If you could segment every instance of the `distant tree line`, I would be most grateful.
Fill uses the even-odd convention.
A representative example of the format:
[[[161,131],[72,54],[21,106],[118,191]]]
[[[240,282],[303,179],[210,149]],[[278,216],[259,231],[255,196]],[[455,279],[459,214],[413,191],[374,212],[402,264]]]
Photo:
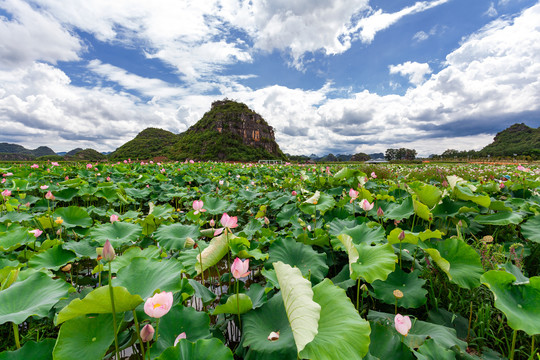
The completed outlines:
[[[386,150],[385,155],[385,159],[389,161],[402,160],[413,160],[415,159],[417,154],[416,150],[412,149],[411,149],[402,148],[396,149],[391,148]]]

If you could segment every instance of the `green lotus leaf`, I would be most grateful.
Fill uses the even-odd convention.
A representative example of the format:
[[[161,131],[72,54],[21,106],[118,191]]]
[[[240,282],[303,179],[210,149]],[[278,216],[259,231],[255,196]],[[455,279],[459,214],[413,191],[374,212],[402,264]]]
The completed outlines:
[[[450,197],[443,197],[442,202],[433,208],[432,213],[434,217],[441,218],[445,219],[449,217],[453,217],[458,214],[460,209],[467,203],[465,202],[452,200]]]
[[[446,349],[439,345],[432,339],[428,339],[419,347],[417,352],[414,352],[418,360],[456,360],[456,354],[452,350]]]
[[[211,337],[209,326],[210,322],[209,315],[205,312],[200,312],[191,307],[187,307],[180,305],[174,305],[166,315],[160,319],[159,328],[159,338],[152,346],[150,351],[152,358],[156,357],[166,349],[173,346],[177,336],[184,332],[186,333],[186,339],[191,342],[195,342],[202,339],[206,339]]]
[[[269,258],[266,264],[270,264],[279,261],[294,267],[295,266],[301,271],[302,275],[308,277],[308,274],[313,284],[322,281],[328,272],[328,266],[326,263],[326,253],[319,253],[309,246],[289,238],[284,239],[280,238],[273,243],[269,249]]]
[[[197,261],[195,265],[195,269],[199,275],[203,271],[216,264],[228,253],[229,249],[229,238],[236,236],[226,231],[220,235],[212,239],[207,247],[196,257]]]
[[[285,308],[293,334],[298,353],[302,351],[306,345],[312,341],[318,332],[318,323],[320,316],[321,306],[313,300],[313,292],[310,282],[302,277],[301,271],[297,268],[293,268],[289,265],[281,262],[275,262],[273,264],[280,287]]]
[[[75,358],[79,360],[98,360],[103,358],[110,346],[114,340],[113,321],[112,314],[100,314],[92,317],[80,316],[65,322],[60,328],[57,341],[53,353],[54,360],[71,360]]]
[[[358,259],[354,262],[350,264],[351,270],[351,278],[354,279],[362,278],[369,283],[371,283],[376,280],[386,280],[389,274],[393,272],[395,268],[397,257],[394,253],[392,245],[388,244],[372,246],[366,244],[354,245],[358,253]]]
[[[161,259],[162,250],[156,246],[152,245],[142,249],[136,246],[131,247],[124,251],[121,256],[116,256],[114,260],[111,263],[111,267],[112,273],[116,273],[122,268],[129,265],[133,260],[138,257],[142,258],[151,259]]]
[[[211,291],[205,286],[203,285],[199,282],[193,279],[188,279],[188,283],[190,284],[194,291],[194,296],[198,298],[200,298],[203,303],[204,304],[208,304],[213,301],[216,297],[216,294]]]
[[[374,297],[381,300],[386,303],[392,305],[396,304],[396,299],[393,293],[394,290],[399,290],[403,293],[403,297],[397,300],[397,304],[399,307],[410,308],[417,308],[425,304],[427,300],[426,296],[428,291],[423,288],[423,284],[427,281],[419,278],[420,271],[416,270],[410,273],[406,273],[399,268],[392,272],[385,281],[378,280],[373,282],[372,286],[374,290]]]
[[[387,238],[389,244],[395,244],[404,243],[417,244],[419,239],[418,234],[410,232],[410,231],[399,229],[401,228],[394,228],[390,233]],[[403,240],[399,240],[399,238],[398,238],[402,231],[404,232],[405,236]]]
[[[62,226],[67,228],[71,228],[79,226],[84,228],[92,226],[93,222],[91,217],[89,215],[84,209],[77,206],[70,206],[57,209],[53,215],[53,219],[56,219],[57,217],[61,217],[63,221]]]
[[[393,204],[393,206],[389,207],[388,211],[385,212],[384,217],[385,220],[401,220],[409,218],[410,216],[414,214],[414,208],[413,204],[412,197],[408,197],[400,204]]]
[[[151,190],[148,188],[139,189],[133,188],[125,188],[124,190],[129,197],[140,200],[147,199],[151,193]]]
[[[219,340],[215,338],[210,339],[203,339],[199,340],[194,343],[186,340],[181,340],[176,347],[167,348],[156,360],[190,360],[194,359],[201,360],[233,360],[234,358],[231,350],[227,347]]]
[[[282,206],[290,201],[294,200],[294,197],[289,195],[283,195],[285,196],[281,196],[271,201],[270,202],[269,204],[272,209],[279,210]]]
[[[250,298],[252,302],[253,306],[253,309],[259,308],[267,302],[267,295],[264,287],[257,283],[252,283],[246,293]]]
[[[107,200],[107,202],[111,203],[116,201],[117,199],[118,201],[118,190],[113,188],[101,188],[95,192],[94,195],[99,198],[103,198]]]
[[[402,336],[389,325],[384,324],[374,321],[370,321],[371,333],[370,338],[369,355],[372,356],[365,359],[371,359],[374,357],[381,360],[388,359],[413,360],[415,358],[407,346],[404,346],[402,342]]]
[[[69,202],[77,195],[79,190],[75,188],[67,188],[62,190],[54,192],[55,199],[58,201]]]
[[[536,215],[536,216],[530,218],[521,225],[521,231],[524,237],[529,240],[538,243],[540,243],[540,231],[537,230],[540,229],[540,215]]]
[[[413,197],[413,206],[415,214],[422,219],[428,221],[432,221],[433,217],[433,216],[428,207],[424,204],[416,200],[416,196],[414,194]]]
[[[501,226],[512,224],[519,224],[523,219],[523,217],[517,213],[511,212],[498,212],[498,213],[486,215],[478,215],[473,219],[480,224],[487,225],[503,225]]]
[[[154,207],[151,213],[154,217],[154,218],[162,220],[169,219],[171,219],[174,212],[174,208],[169,204],[165,204],[167,205],[159,205]]]
[[[442,196],[442,192],[437,187],[417,181],[407,184],[414,192],[416,194],[419,201],[424,204],[431,209],[435,207],[439,202]]]
[[[320,193],[318,200],[312,200],[317,202],[316,204],[312,203],[305,202],[299,205],[300,210],[305,213],[309,215],[314,215],[318,210],[322,214],[334,208],[336,204],[334,197],[325,193]]]
[[[55,325],[58,325],[66,321],[82,315],[93,314],[99,314],[112,313],[112,309],[110,295],[108,286],[102,286],[92,291],[83,299],[75,299],[67,306],[60,311],[55,321]],[[126,288],[113,286],[114,299],[116,312],[123,312],[135,309],[144,300],[138,295],[131,295]]]
[[[279,225],[283,227],[290,223],[292,222],[290,221],[292,217],[298,217],[299,212],[296,206],[296,204],[288,204],[283,207],[281,211],[277,214],[276,220]]]
[[[86,258],[96,259],[98,255],[97,254],[96,249],[97,245],[93,247],[88,240],[82,240],[80,241],[68,241],[62,244],[62,248],[73,252],[80,258],[88,257]]]
[[[367,354],[370,342],[370,327],[368,322],[360,317],[358,312],[351,303],[344,290],[332,284],[328,278],[312,288],[314,295],[313,300],[321,306],[320,318],[318,324],[318,332],[313,340],[301,351],[300,357],[316,360],[351,359],[361,359]]]
[[[247,225],[242,228],[241,232],[245,235],[247,239],[251,240],[256,233],[262,229],[262,225],[260,221],[256,219],[251,219]]]
[[[197,243],[197,248],[185,249],[179,253],[178,259],[180,260],[184,267],[185,272],[192,277],[196,276],[198,273],[195,267],[199,267],[199,274],[200,272],[200,265],[198,261],[200,253],[210,245],[204,241],[200,240]]]
[[[25,342],[23,346],[19,349],[14,351],[5,351],[0,354],[0,360],[19,360],[23,359],[42,360],[52,360],[52,352],[55,345],[55,339],[46,339],[39,342],[29,341]]]
[[[9,321],[19,325],[29,317],[35,315],[41,317],[47,317],[50,309],[62,298],[68,296],[68,292],[71,286],[62,280],[53,280],[47,274],[40,272],[35,272],[23,280],[14,282],[10,287],[0,292],[0,324],[3,324]]]
[[[105,244],[106,240],[109,240],[112,246],[116,248],[117,247],[134,242],[142,235],[142,229],[141,225],[117,221],[110,224],[105,224],[94,227],[90,233],[90,237],[101,245]]]
[[[242,294],[234,294],[229,296],[225,304],[219,305],[216,307],[212,313],[212,315],[223,314],[223,313],[232,314],[243,314],[251,310],[253,306],[251,299],[248,295],[240,293]]]
[[[456,197],[461,200],[466,200],[471,201],[475,203],[484,207],[489,208],[491,201],[490,197],[487,195],[474,194],[470,187],[466,186],[467,185],[456,184],[453,190]]]
[[[529,335],[540,334],[540,276],[531,277],[528,282],[516,283],[516,277],[505,271],[499,271],[491,270],[482,275],[481,282],[489,287],[495,297],[495,306],[506,315],[509,326],[516,330],[523,330]]]
[[[28,266],[34,268],[44,268],[49,269],[56,270],[77,258],[75,254],[72,251],[64,250],[61,245],[57,245],[42,252],[32,257],[28,262]]]
[[[157,240],[161,247],[167,250],[181,250],[184,248],[186,239],[189,237],[195,240],[200,237],[200,233],[198,225],[184,225],[176,223],[178,224],[165,225],[161,225],[154,234],[155,239]]]
[[[8,222],[15,223],[21,223],[27,221],[33,220],[33,216],[27,213],[22,212],[18,212],[12,211],[13,212],[9,212],[4,215],[0,217],[0,223],[4,223]]]
[[[384,240],[385,235],[385,231],[383,227],[378,225],[372,228],[365,224],[363,224],[341,230],[341,234],[346,234],[351,236],[354,244],[367,243],[367,244],[380,243]]]
[[[9,229],[7,232],[0,232],[0,251],[11,251],[16,249],[22,245],[31,242],[35,242],[35,237],[27,231],[31,230],[30,229],[13,225]]]
[[[471,247],[462,240],[455,238],[449,238],[441,242],[435,242],[433,248],[423,249],[430,255],[433,260],[448,276],[451,281],[464,288],[471,289],[480,285],[480,277],[484,272],[479,254]]]
[[[168,291],[175,293],[181,289],[181,281],[180,274],[183,267],[179,261],[175,259],[169,259],[162,261],[154,259],[138,258],[134,258],[129,265],[121,268],[118,272],[114,285],[124,287],[128,290],[130,294],[136,294],[145,299],[152,296],[155,290]]]
[[[245,360],[272,360],[276,359],[291,360],[296,360],[298,356],[291,327],[288,320],[281,294],[280,292],[259,308],[249,312],[242,317],[242,345],[248,349],[244,357]],[[271,332],[279,333],[279,339],[274,341],[267,340]]]
[[[203,208],[207,210],[208,213],[212,215],[216,215],[224,213],[231,210],[231,204],[227,201],[219,198],[215,198],[208,196],[204,196],[202,199],[204,203],[204,204]]]
[[[328,223],[329,227],[328,231],[330,235],[338,236],[338,235],[343,233],[345,229],[357,227],[355,226],[359,225],[357,221],[358,218],[350,219],[346,219],[334,218]]]

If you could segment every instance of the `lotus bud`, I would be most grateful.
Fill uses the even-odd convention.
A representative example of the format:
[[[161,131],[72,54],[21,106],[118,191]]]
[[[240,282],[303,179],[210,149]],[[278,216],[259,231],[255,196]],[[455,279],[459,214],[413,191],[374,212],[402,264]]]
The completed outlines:
[[[55,198],[51,191],[48,191],[45,196],[46,199],[49,200],[55,200]]]
[[[107,239],[103,248],[102,252],[102,256],[105,261],[109,262],[115,259],[115,252],[109,240]]]
[[[213,219],[211,219],[209,223],[210,226],[213,227],[215,226],[215,220]]]
[[[142,329],[140,333],[141,340],[144,342],[148,342],[148,341],[152,340],[155,332],[154,328],[150,324],[146,324]]]
[[[185,243],[184,247],[186,248],[190,248],[194,246],[195,245],[195,241],[190,237],[187,237]]]
[[[264,217],[264,222],[267,226],[270,222],[269,219],[266,217]]]
[[[377,215],[378,217],[382,217],[384,216],[384,212],[380,206],[377,211]]]
[[[402,230],[400,234],[398,236],[399,241],[403,241],[405,238],[405,232]]]

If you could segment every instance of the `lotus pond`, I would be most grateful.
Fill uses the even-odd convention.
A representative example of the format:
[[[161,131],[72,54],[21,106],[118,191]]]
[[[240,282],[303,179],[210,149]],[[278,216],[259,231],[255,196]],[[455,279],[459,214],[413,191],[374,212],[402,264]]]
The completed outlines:
[[[127,161],[122,163],[58,164],[0,164],[0,359],[239,359],[539,359],[540,321],[540,169],[520,166],[459,165],[447,166],[428,164],[413,166],[384,165],[316,166],[207,163],[151,163]]]

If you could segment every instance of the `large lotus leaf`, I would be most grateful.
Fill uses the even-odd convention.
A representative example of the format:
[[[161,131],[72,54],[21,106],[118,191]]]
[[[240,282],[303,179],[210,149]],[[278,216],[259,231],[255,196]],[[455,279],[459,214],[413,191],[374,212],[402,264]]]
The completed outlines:
[[[23,346],[19,349],[14,351],[5,351],[0,354],[0,360],[19,360],[23,359],[40,360],[52,360],[52,352],[55,345],[55,339],[46,339],[42,341],[37,343],[33,341],[29,341],[25,342]]]
[[[342,233],[343,233],[344,230],[348,228],[352,228],[358,225],[357,219],[361,218],[347,219],[334,218],[334,219],[327,223],[329,226],[328,232],[332,235],[337,236]]]
[[[145,299],[152,296],[155,290],[168,291],[175,293],[181,289],[181,281],[180,274],[183,267],[179,261],[175,259],[169,259],[161,261],[154,259],[138,258],[134,258],[129,265],[125,266],[118,271],[116,280],[114,281],[114,285],[124,287],[128,290],[130,294],[136,294]]]
[[[157,240],[161,247],[165,248],[167,250],[180,250],[184,248],[185,242],[188,237],[196,240],[200,235],[199,227],[195,225],[183,225],[176,223],[178,224],[165,225],[161,225],[154,234],[155,239]]]
[[[199,282],[193,279],[188,279],[188,284],[192,287],[194,292],[194,296],[200,299],[205,305],[208,304],[213,301],[217,296],[216,294],[211,291],[207,287],[203,285]]]
[[[384,219],[388,220],[400,220],[409,218],[410,216],[414,214],[414,208],[413,204],[412,197],[407,197],[402,203],[398,205],[396,204],[389,208],[389,209],[384,215]]]
[[[474,194],[472,190],[467,185],[456,184],[453,190],[457,198],[461,200],[468,200],[473,202],[484,207],[489,208],[491,201],[490,197],[487,195]]]
[[[90,227],[93,223],[92,219],[89,215],[84,209],[77,206],[70,206],[57,209],[53,214],[53,218],[62,217],[63,221],[62,225],[67,228],[78,227],[76,226],[85,227]]]
[[[61,190],[54,193],[55,199],[58,201],[70,202],[77,194],[79,190],[74,188],[67,188],[62,190]]]
[[[248,295],[244,294],[234,294],[229,296],[225,304],[219,305],[216,307],[212,313],[212,315],[223,314],[223,313],[232,314],[242,314],[246,313],[252,309],[253,305],[251,299]]]
[[[24,244],[35,241],[35,237],[27,231],[31,229],[16,226],[12,226],[5,232],[0,232],[0,251],[11,251],[19,247]]]
[[[203,208],[206,209],[209,214],[214,215],[221,214],[228,211],[230,207],[231,204],[227,201],[219,198],[214,198],[209,196],[205,196],[204,198],[203,196],[203,201],[204,205]]]
[[[248,224],[242,228],[241,232],[249,239],[251,240],[256,233],[262,229],[262,225],[260,221],[256,219],[252,218]]]
[[[407,184],[416,194],[419,201],[426,205],[431,209],[438,204],[442,196],[442,192],[437,187],[417,181]]]
[[[109,288],[108,286],[103,286],[92,291],[83,299],[75,299],[67,306],[60,311],[55,321],[55,325],[58,325],[68,320],[82,315],[112,313],[112,309]],[[125,287],[113,287],[115,310],[117,312],[123,312],[135,309],[144,300],[138,295],[131,295]]]
[[[450,197],[444,197],[441,203],[436,206],[432,211],[433,216],[436,217],[445,219],[449,217],[453,217],[458,214],[460,209],[465,206],[466,202],[452,200]]]
[[[151,353],[152,357],[158,356],[166,349],[174,345],[175,340],[177,336],[184,332],[186,333],[186,339],[191,342],[196,342],[197,340],[211,338],[209,327],[210,321],[209,315],[205,312],[200,312],[191,307],[186,307],[179,304],[172,307],[168,314],[160,319],[159,328],[159,337],[155,343],[151,347]]]
[[[295,218],[300,213],[297,209],[296,204],[288,204],[283,207],[276,217],[276,220],[279,225],[283,227],[290,223],[290,219],[294,216]]]
[[[103,198],[107,200],[107,202],[111,203],[117,200],[118,200],[118,190],[113,188],[100,188],[100,189],[96,191],[94,195],[99,198]]]
[[[405,337],[404,342],[408,345],[410,349],[415,349],[419,347],[424,343],[426,339],[431,338],[439,345],[447,349],[455,346],[462,351],[465,351],[467,347],[467,343],[457,338],[455,330],[444,326],[418,320],[412,318],[412,326],[407,337]],[[394,315],[371,310],[368,314],[367,318],[371,321],[377,321],[393,328],[394,328]],[[399,335],[395,329],[392,330]]]
[[[94,227],[90,233],[90,237],[101,245],[105,244],[108,239],[113,247],[118,247],[135,241],[142,235],[142,229],[141,225],[117,221],[110,224],[105,224]]]
[[[269,258],[266,264],[270,264],[279,261],[292,266],[296,266],[302,273],[302,275],[308,277],[308,274],[313,283],[318,283],[325,277],[328,272],[328,266],[326,263],[326,253],[319,253],[310,246],[297,242],[294,240],[289,238],[285,239],[280,238],[273,243],[269,249]]]
[[[29,221],[33,219],[33,215],[23,212],[19,212],[11,211],[13,212],[9,212],[4,215],[0,217],[0,223],[4,223],[8,222],[15,223],[21,223],[25,221]]]
[[[125,188],[125,191],[128,196],[135,199],[141,199],[139,200],[147,199],[151,193],[151,190],[148,188],[139,189],[133,188]]]
[[[484,272],[479,254],[471,247],[462,240],[455,238],[449,238],[444,241],[434,243],[433,248],[423,249],[430,255],[433,260],[448,276],[451,281],[464,288],[471,289],[480,285],[480,277]]]
[[[38,268],[44,268],[48,269],[57,270],[64,265],[76,259],[76,255],[72,251],[64,250],[61,245],[57,245],[42,252],[34,256],[29,260],[28,265],[29,267]]]
[[[347,252],[349,260],[349,270],[351,276],[353,273],[352,264],[356,263],[358,259],[359,255],[357,250],[352,241],[352,237],[346,234],[343,234],[338,236],[338,238],[343,245],[346,252]]]
[[[313,200],[313,202],[305,202],[299,205],[300,210],[305,213],[309,215],[314,215],[318,210],[322,214],[334,208],[336,204],[336,202],[332,196],[325,193],[320,193],[318,200]]]
[[[301,357],[317,360],[350,359],[362,359],[368,351],[370,340],[370,327],[368,322],[360,317],[358,312],[351,303],[344,290],[332,284],[329,279],[326,279],[313,288],[314,295],[313,300],[321,306],[321,313],[318,325],[318,332],[314,339],[308,344],[300,354]]]
[[[194,343],[189,341],[183,340],[180,341],[177,346],[166,349],[156,360],[190,360],[194,359],[201,360],[233,360],[234,358],[231,350],[227,347],[219,340],[215,338],[210,339],[203,339],[199,340]]]
[[[371,228],[366,223],[349,228],[343,229],[341,233],[344,234],[350,235],[354,244],[367,243],[365,244],[380,243],[383,241],[385,236],[385,232],[384,228],[378,225],[372,228]]]
[[[414,352],[418,360],[456,360],[456,354],[452,350],[446,349],[439,345],[432,339],[428,339],[418,348],[418,352]]]
[[[415,358],[409,348],[402,343],[402,335],[401,335],[387,324],[382,324],[375,321],[370,321],[371,332],[370,339],[369,354],[376,359],[384,360],[388,359],[411,360],[415,359]],[[365,359],[372,359],[368,357]]]
[[[111,263],[111,269],[112,273],[116,273],[122,268],[129,265],[133,260],[138,257],[142,258],[151,259],[161,259],[162,250],[156,246],[153,245],[142,249],[136,246],[130,247],[119,256],[116,256],[114,260]]]
[[[248,312],[242,317],[243,321],[243,327],[242,331],[243,341],[243,346],[248,348],[247,352],[245,356],[245,360],[272,360],[276,359],[293,360],[297,360],[297,351],[291,327],[288,320],[281,293],[274,296],[265,304],[261,307],[253,311]],[[273,341],[267,340],[271,332],[276,332],[280,335],[278,340]]]
[[[537,229],[540,229],[540,215],[536,215],[536,216],[530,218],[521,225],[521,231],[524,237],[529,240],[535,242],[540,243],[540,231]]]
[[[498,225],[502,226],[512,224],[519,224],[523,219],[523,217],[517,213],[512,212],[508,212],[499,212],[494,214],[484,215],[478,215],[473,219],[480,224],[487,225]]]
[[[178,258],[184,266],[184,270],[189,276],[193,277],[197,275],[198,273],[195,266],[199,267],[199,274],[201,270],[200,268],[200,264],[198,264],[198,259],[201,252],[209,246],[209,244],[203,241],[197,241],[197,248],[184,249],[184,250],[180,252]]]
[[[257,283],[252,283],[246,293],[250,298],[252,302],[253,306],[252,304],[253,309],[255,309],[263,305],[267,302],[267,295],[264,287]]]
[[[366,244],[354,245],[358,253],[358,258],[355,262],[350,264],[352,272],[350,278],[355,279],[362,278],[369,283],[371,283],[376,280],[386,280],[389,274],[393,272],[395,268],[397,257],[394,253],[392,245],[388,244],[372,246]]]
[[[292,200],[294,200],[294,197],[289,195],[285,195],[280,197],[279,197],[271,201],[270,202],[269,204],[271,208],[276,210],[280,209],[283,205]]]
[[[26,320],[29,316],[36,315],[40,317],[44,317],[48,316],[49,310],[62,298],[68,296],[68,292],[71,287],[65,282],[61,280],[53,280],[46,274],[41,272],[37,272],[32,274],[24,280],[15,282],[8,288],[0,292],[0,325],[9,321],[14,323],[19,324]]]
[[[165,204],[167,205],[159,205],[154,207],[151,213],[154,217],[154,218],[163,220],[166,219],[171,219],[172,215],[174,212],[174,208],[169,204]]]
[[[320,316],[321,306],[313,300],[313,292],[310,282],[302,277],[301,271],[297,268],[293,268],[289,265],[281,262],[275,262],[273,264],[280,287],[285,308],[293,334],[298,353],[302,351],[306,345],[312,341],[318,332],[318,323]]]
[[[72,251],[80,258],[89,257],[87,258],[96,259],[97,257],[96,247],[92,246],[88,240],[82,240],[80,241],[68,241],[62,244],[63,249]]]
[[[416,200],[415,195],[413,195],[413,207],[416,215],[420,217],[422,219],[428,221],[432,221],[433,217],[433,216],[428,207],[424,204]]]
[[[75,358],[78,360],[98,360],[103,358],[114,339],[113,320],[112,314],[100,314],[92,317],[80,316],[65,322],[60,328],[57,341],[54,349],[53,354],[55,360],[71,360]]]
[[[229,247],[229,238],[232,238],[234,235],[226,231],[220,235],[214,238],[210,241],[209,246],[204,249],[196,258],[195,270],[196,270],[198,275],[203,271],[216,264],[228,253]]]
[[[396,303],[396,299],[393,293],[395,290],[399,290],[403,293],[403,297],[397,300],[397,304],[399,307],[410,308],[417,308],[426,303],[427,297],[426,299],[427,291],[423,287],[426,281],[419,278],[420,271],[416,270],[410,273],[406,273],[399,268],[392,272],[385,281],[376,280],[372,283],[375,298],[379,299],[388,304],[394,305]]]
[[[531,277],[528,282],[515,284],[516,278],[515,276],[505,271],[499,271],[491,270],[482,275],[481,279],[482,283],[488,286],[495,296],[495,306],[506,315],[509,326],[516,330],[523,330],[529,335],[540,334],[540,276]]]
[[[417,233],[413,233],[409,231],[400,229],[401,228],[394,228],[390,233],[387,238],[389,244],[395,244],[404,243],[417,244],[419,238]],[[405,235],[405,236],[403,240],[399,240],[399,236],[403,231]]]

